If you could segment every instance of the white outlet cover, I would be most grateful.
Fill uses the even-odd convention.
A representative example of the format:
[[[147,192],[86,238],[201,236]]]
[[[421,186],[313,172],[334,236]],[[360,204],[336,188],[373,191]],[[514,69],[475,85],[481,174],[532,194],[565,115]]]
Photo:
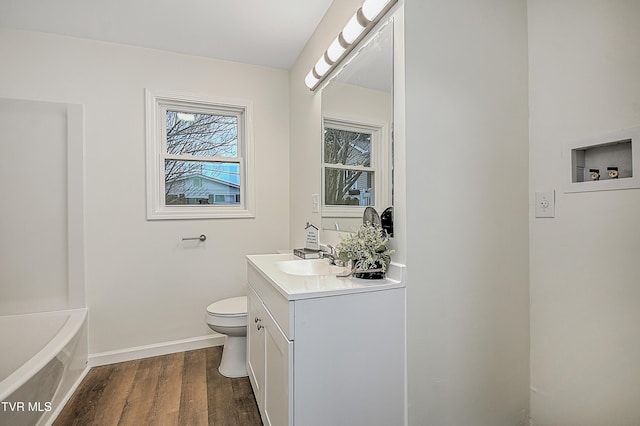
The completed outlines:
[[[551,218],[555,217],[555,192],[553,189],[552,191],[536,192],[535,195],[535,218]]]

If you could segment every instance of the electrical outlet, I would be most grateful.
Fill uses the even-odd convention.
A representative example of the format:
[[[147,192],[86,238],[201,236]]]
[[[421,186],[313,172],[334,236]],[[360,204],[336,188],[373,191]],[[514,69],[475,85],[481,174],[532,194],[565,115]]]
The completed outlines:
[[[319,198],[319,194],[312,194],[312,213],[319,213],[320,211],[319,202],[320,204]]]
[[[555,217],[555,191],[548,191],[544,192],[535,192],[535,218],[551,218]]]

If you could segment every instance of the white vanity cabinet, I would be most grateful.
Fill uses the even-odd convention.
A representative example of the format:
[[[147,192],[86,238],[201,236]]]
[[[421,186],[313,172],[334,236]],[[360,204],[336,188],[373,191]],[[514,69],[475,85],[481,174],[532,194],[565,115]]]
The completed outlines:
[[[248,302],[247,369],[264,424],[273,426],[296,425],[300,426],[329,425],[403,425],[405,421],[405,289],[400,281],[386,280],[375,283],[332,276],[299,277],[283,273],[271,265],[283,259],[289,259],[291,255],[250,255],[247,269],[249,288]]]
[[[248,317],[250,321],[247,332],[248,346],[247,369],[264,424],[273,426],[293,424],[290,422],[293,407],[290,394],[292,376],[289,372],[292,367],[291,363],[293,343],[284,335],[264,306],[261,300],[254,291],[250,289],[248,297]]]

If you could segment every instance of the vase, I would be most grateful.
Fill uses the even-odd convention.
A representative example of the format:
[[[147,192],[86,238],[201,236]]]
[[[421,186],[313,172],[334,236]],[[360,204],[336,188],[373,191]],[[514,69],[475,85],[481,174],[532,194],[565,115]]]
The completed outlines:
[[[368,279],[385,279],[385,273],[382,269],[382,265],[378,261],[372,268],[368,269],[361,269],[357,268],[353,273],[353,278]]]

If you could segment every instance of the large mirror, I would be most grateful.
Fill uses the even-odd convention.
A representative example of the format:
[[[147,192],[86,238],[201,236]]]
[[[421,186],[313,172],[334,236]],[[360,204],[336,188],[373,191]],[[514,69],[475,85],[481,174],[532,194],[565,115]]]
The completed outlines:
[[[369,35],[365,41],[337,71],[322,90],[322,116],[323,124],[321,173],[322,177],[322,228],[326,230],[351,231],[361,225],[364,211],[367,207],[373,207],[380,214],[393,205],[393,21],[390,19],[374,33]]]

